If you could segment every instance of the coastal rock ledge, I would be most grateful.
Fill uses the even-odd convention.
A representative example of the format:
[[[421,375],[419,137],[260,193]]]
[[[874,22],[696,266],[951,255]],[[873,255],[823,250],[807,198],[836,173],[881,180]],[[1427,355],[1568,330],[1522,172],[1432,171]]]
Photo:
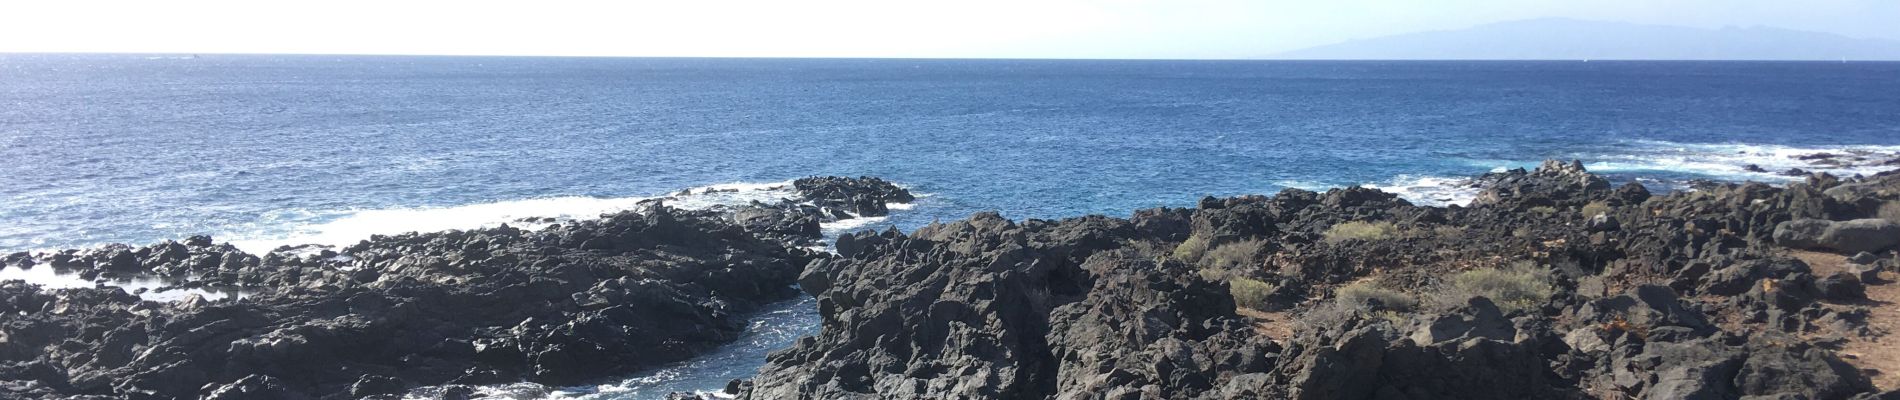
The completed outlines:
[[[909,192],[876,178],[811,178],[798,180],[795,199],[692,211],[656,204],[591,220],[565,221],[534,232],[510,227],[375,237],[342,249],[285,248],[259,257],[203,237],[136,248],[120,245],[37,254],[15,253],[0,260],[10,268],[42,268],[102,281],[130,278],[158,279],[175,288],[217,288],[241,291],[243,299],[208,300],[195,294],[175,302],[150,301],[116,287],[48,290],[18,281],[0,282],[0,398],[205,399],[329,399],[396,398],[416,386],[453,385],[444,394],[468,394],[467,385],[533,382],[562,386],[597,381],[688,358],[739,338],[753,309],[798,295],[794,283],[805,265],[828,256],[793,243],[818,239],[815,223],[860,215],[872,203],[910,201]],[[814,229],[787,229],[810,223]]]
[[[1574,163],[1550,162],[1533,171],[1515,170],[1487,176],[1482,200],[1469,207],[1421,207],[1376,190],[1353,188],[1202,200],[1198,209],[1142,209],[1131,216],[1012,221],[991,212],[906,232],[863,232],[837,238],[837,256],[809,264],[797,279],[802,290],[818,299],[823,331],[773,355],[755,378],[729,384],[728,394],[746,399],[1603,399],[1899,399],[1900,355],[1889,336],[1899,317],[1879,309],[1900,300],[1891,271],[1900,259],[1889,241],[1855,240],[1854,252],[1783,239],[1790,220],[1851,221],[1890,217],[1879,210],[1900,210],[1900,173],[1844,179],[1820,174],[1782,187],[1756,183],[1715,185],[1690,192],[1653,195],[1640,184],[1612,185]]]

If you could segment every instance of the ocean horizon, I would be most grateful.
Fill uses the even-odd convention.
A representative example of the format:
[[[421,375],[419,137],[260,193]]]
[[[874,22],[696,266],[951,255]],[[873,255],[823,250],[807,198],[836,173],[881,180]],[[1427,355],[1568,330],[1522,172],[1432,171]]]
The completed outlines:
[[[8,208],[0,217],[0,248],[13,251],[161,240],[203,233],[228,240],[278,243],[462,227],[429,214],[497,222],[557,210],[560,215],[587,215],[687,188],[736,183],[768,183],[825,174],[882,176],[932,194],[944,205],[891,222],[907,226],[994,209],[1022,219],[1111,214],[1158,206],[1191,206],[1198,197],[1363,185],[1398,191],[1417,203],[1446,204],[1464,200],[1452,181],[1550,159],[1579,159],[1596,172],[1675,185],[1695,179],[1784,181],[1799,152],[1893,151],[1900,142],[1900,103],[1883,94],[1900,88],[1900,64],[1765,62],[1622,62],[1610,64],[1489,61],[1152,61],[853,59],[730,59],[223,55],[190,59],[150,59],[135,55],[1,55],[0,100],[10,104],[0,128]],[[1877,169],[1862,165],[1831,171],[1845,176]]]

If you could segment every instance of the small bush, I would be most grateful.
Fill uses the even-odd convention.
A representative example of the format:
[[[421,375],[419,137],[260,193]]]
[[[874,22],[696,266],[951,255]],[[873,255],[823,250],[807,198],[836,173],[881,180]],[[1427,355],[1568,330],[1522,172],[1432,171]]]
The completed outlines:
[[[1254,263],[1258,258],[1260,252],[1266,245],[1265,240],[1252,239],[1226,243],[1215,247],[1211,250],[1204,252],[1198,263],[1202,270],[1211,270],[1237,272]]]
[[[1259,310],[1267,310],[1270,306],[1269,297],[1277,289],[1275,285],[1248,278],[1235,278],[1227,282],[1230,286],[1230,292],[1237,306]]]
[[[1537,206],[1529,209],[1529,211],[1537,214],[1544,215],[1549,215],[1557,212],[1557,208],[1550,206]]]
[[[1599,201],[1597,202],[1592,202],[1582,207],[1581,212],[1584,218],[1592,218],[1596,216],[1609,213],[1612,209],[1607,203]]]
[[[1351,221],[1333,225],[1323,233],[1325,242],[1335,244],[1349,240],[1363,240],[1367,241],[1383,239],[1394,235],[1397,231],[1395,224],[1388,222],[1377,222]]]
[[[1469,298],[1479,296],[1486,297],[1506,312],[1533,309],[1545,303],[1555,291],[1551,284],[1549,271],[1528,262],[1520,262],[1507,267],[1466,271],[1453,276],[1433,297],[1441,307],[1450,308],[1464,304]]]
[[[1900,201],[1889,201],[1881,206],[1877,211],[1877,217],[1898,223],[1900,223]]]
[[[1338,288],[1335,293],[1335,298],[1337,302],[1361,309],[1366,308],[1375,301],[1386,309],[1397,310],[1413,310],[1416,306],[1418,301],[1403,293],[1388,289],[1382,288],[1371,282],[1360,282],[1351,284]]]
[[[1201,259],[1208,248],[1209,243],[1206,239],[1198,235],[1192,235],[1177,246],[1175,248],[1172,254],[1175,259],[1190,263],[1196,263]]]
[[[1465,235],[1465,229],[1454,226],[1439,226],[1432,229],[1433,235],[1438,238],[1451,240],[1462,239]]]

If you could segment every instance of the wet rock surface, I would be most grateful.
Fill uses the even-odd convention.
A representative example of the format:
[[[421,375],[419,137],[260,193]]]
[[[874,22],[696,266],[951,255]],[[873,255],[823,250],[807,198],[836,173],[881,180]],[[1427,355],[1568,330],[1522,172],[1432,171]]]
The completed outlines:
[[[1534,171],[1510,171],[1484,177],[1484,192],[1470,207],[1421,207],[1376,190],[1349,188],[1318,192],[1290,189],[1276,195],[1202,199],[1198,208],[1141,210],[1130,216],[1014,221],[988,213],[907,233],[888,231],[839,237],[838,256],[808,265],[798,280],[801,289],[819,299],[823,331],[773,355],[756,378],[728,386],[728,393],[751,399],[825,398],[1308,399],[1735,398],[1888,398],[1863,370],[1838,353],[1839,343],[1890,335],[1869,321],[1868,285],[1883,284],[1880,264],[1897,257],[1891,248],[1815,246],[1782,233],[1793,221],[1818,220],[1814,243],[1836,225],[1875,226],[1880,206],[1900,200],[1900,173],[1844,179],[1820,174],[1786,186],[1713,183],[1690,192],[1653,194],[1639,184],[1612,185],[1573,162],[1548,162]],[[1793,256],[1814,249],[1851,255],[1851,263],[1821,269]]]
[[[114,287],[48,290],[18,281],[0,282],[0,388],[6,398],[101,396],[105,398],[328,399],[393,397],[421,385],[477,385],[528,381],[556,385],[583,383],[689,358],[737,338],[746,326],[747,313],[764,304],[798,295],[793,285],[805,265],[827,256],[795,246],[787,237],[814,241],[818,233],[754,230],[733,209],[683,210],[659,205],[530,231],[510,227],[375,237],[342,249],[284,249],[259,257],[203,237],[136,248],[125,246],[6,256],[7,266],[54,269],[92,279],[136,276],[164,280],[176,287],[242,288],[244,299],[211,301],[194,295],[177,302],[148,301]],[[909,193],[876,179],[823,179],[809,192],[826,196],[785,200],[790,204],[834,201],[908,201]]]

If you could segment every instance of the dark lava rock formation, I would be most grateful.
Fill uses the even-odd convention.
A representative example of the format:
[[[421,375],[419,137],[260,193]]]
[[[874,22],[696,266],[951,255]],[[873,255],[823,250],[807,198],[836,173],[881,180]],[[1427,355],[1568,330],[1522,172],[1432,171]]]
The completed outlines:
[[[1900,260],[1889,237],[1856,236],[1836,229],[1887,229],[1869,221],[1900,202],[1900,173],[1842,179],[1820,174],[1782,188],[1763,184],[1713,184],[1696,191],[1657,195],[1634,183],[1617,187],[1572,163],[1548,162],[1534,171],[1512,171],[1483,177],[1484,190],[1471,207],[1421,207],[1376,190],[1349,188],[1318,193],[1291,188],[1276,195],[1204,199],[1196,209],[1145,209],[1126,219],[1104,217],[1011,221],[990,212],[912,232],[865,232],[838,238],[838,257],[814,261],[798,277],[799,287],[819,300],[823,331],[773,355],[756,378],[731,384],[730,393],[749,399],[1047,398],[1070,399],[1524,399],[1528,398],[1751,399],[1896,398],[1873,385],[1868,371],[1842,355],[1843,345],[1878,339],[1894,321],[1872,321],[1868,292]],[[1801,259],[1819,254],[1789,248],[1852,251],[1849,266],[1809,264]]]
[[[863,217],[886,216],[889,212],[887,204],[912,202],[916,199],[909,191],[876,177],[845,178],[841,177],[809,177],[793,180],[792,187],[799,198],[781,200],[775,203],[753,202],[747,205],[717,208],[731,213],[735,222],[762,237],[798,244],[811,244],[821,236],[820,223]]]
[[[258,258],[203,236],[137,248],[120,245],[42,254],[13,254],[2,260],[9,266],[53,269],[92,278],[153,277],[184,287],[242,288],[244,299],[209,301],[197,296],[173,303],[147,301],[116,288],[46,290],[16,281],[0,283],[0,398],[47,398],[97,396],[101,398],[324,399],[391,397],[419,385],[531,382],[572,385],[685,359],[737,338],[745,327],[747,313],[765,303],[795,297],[794,282],[805,265],[826,256],[787,243],[787,235],[803,241],[817,240],[817,232],[758,230],[731,207],[691,212],[655,204],[648,208],[529,231],[509,227],[376,237],[346,248],[295,252],[288,248]],[[841,204],[863,211],[869,202],[910,200],[908,192],[877,179],[815,178],[798,181],[803,196],[770,208],[828,210]]]

